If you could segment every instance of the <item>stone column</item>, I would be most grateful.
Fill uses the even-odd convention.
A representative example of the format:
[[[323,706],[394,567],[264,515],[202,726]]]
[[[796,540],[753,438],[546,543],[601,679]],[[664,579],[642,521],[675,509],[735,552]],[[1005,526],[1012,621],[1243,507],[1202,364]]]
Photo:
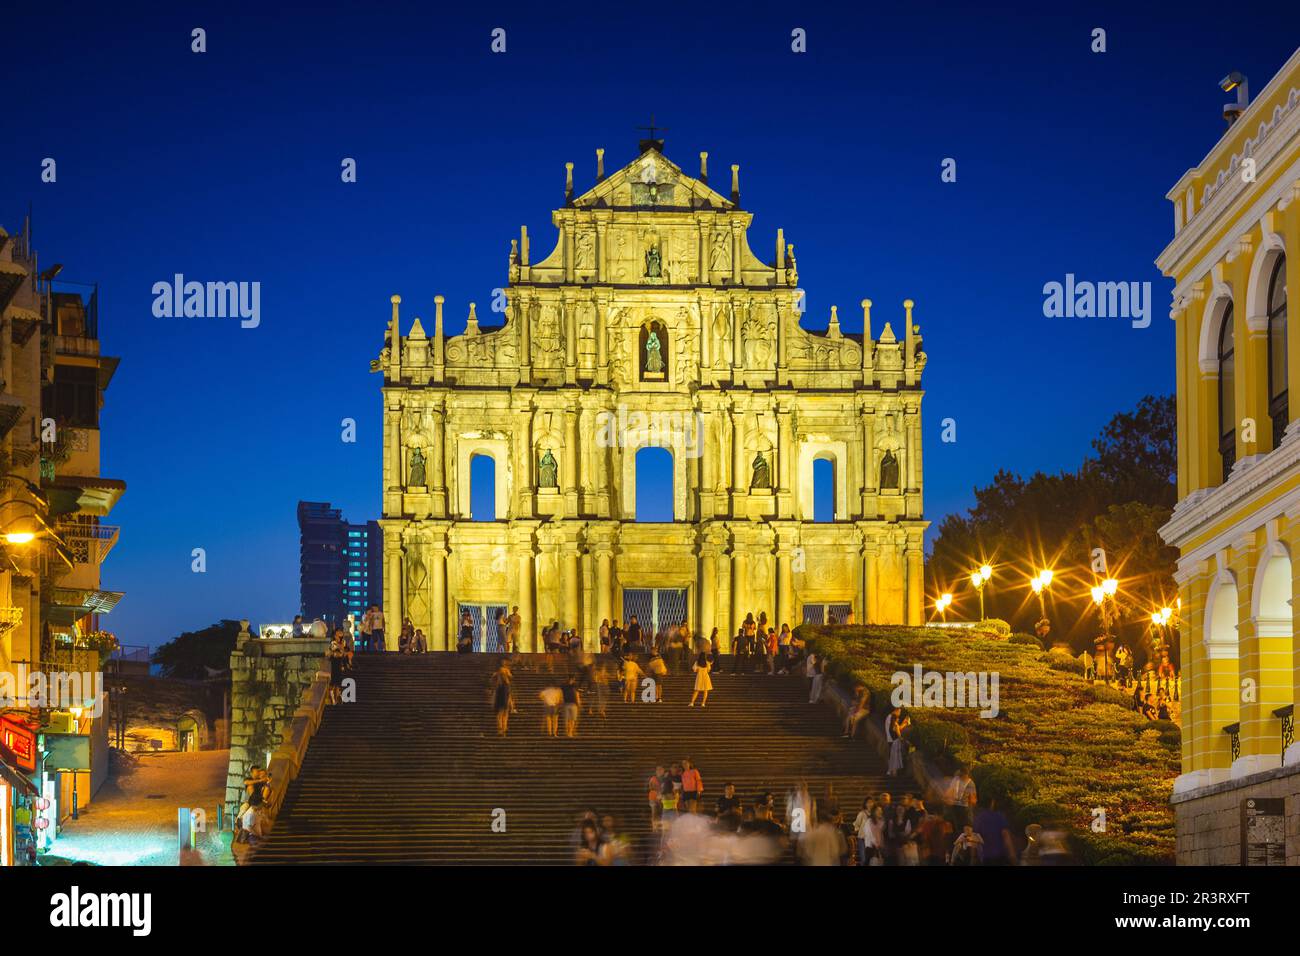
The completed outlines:
[[[534,598],[534,557],[531,540],[518,540],[515,544],[523,549],[518,553],[518,603],[521,622],[519,641],[524,652],[538,651]]]
[[[432,484],[433,512],[436,517],[447,517],[446,468],[445,412],[441,407],[434,407],[431,414],[432,424],[433,480]]]
[[[517,504],[514,513],[515,517],[532,517],[535,513],[535,500],[533,494],[533,444],[531,440],[533,413],[530,408],[519,409],[519,423],[516,434],[519,451],[518,468],[516,475],[516,490]]]
[[[597,282],[605,282],[608,271],[607,258],[608,236],[608,222],[596,221],[596,228],[597,241],[596,258]]]
[[[564,574],[564,607],[565,627],[581,627],[581,608],[579,598],[581,579],[580,580],[579,546],[576,540],[564,542],[565,552],[563,560]]]
[[[699,231],[700,256],[699,279],[700,283],[706,285],[710,284],[710,265],[712,241],[712,232],[710,224],[701,219],[698,223]]]
[[[401,441],[401,419],[400,400],[390,399],[385,419],[385,435],[387,446],[383,469],[385,489],[392,491],[400,491],[403,483]]]
[[[528,384],[531,380],[531,303],[527,297],[521,296],[516,304],[516,317],[520,324],[519,338],[520,344],[520,352],[519,356],[520,370],[519,381],[521,385]]]
[[[601,621],[611,619],[612,593],[612,549],[608,543],[602,542],[595,546],[595,616],[598,629]]]
[[[390,648],[396,649],[396,636],[400,631],[404,609],[404,603],[402,591],[402,564],[401,533],[399,528],[390,526],[383,529],[384,547],[384,610],[386,629],[385,639]]]
[[[741,257],[744,246],[742,229],[740,221],[736,220],[731,222],[732,234],[732,280],[734,284],[740,285],[742,276]]]
[[[876,516],[876,508],[874,502],[876,477],[874,471],[874,426],[875,410],[869,407],[863,409],[862,420],[863,443],[862,466],[862,517],[867,520]]]
[[[701,515],[700,520],[708,520],[713,518],[716,512],[714,495],[717,485],[718,464],[715,458],[718,452],[713,441],[714,434],[715,412],[711,407],[700,406],[700,423],[701,485],[699,497]]]
[[[867,624],[874,624],[880,621],[878,568],[880,557],[879,544],[874,541],[868,541],[863,548],[864,599],[865,603],[863,621]]]
[[[448,620],[446,562],[448,551],[444,540],[437,540],[427,551],[430,560],[431,580],[431,631],[429,645],[431,650],[445,651],[454,650],[453,642],[449,642],[447,626]],[[393,643],[394,649],[396,645],[395,639]]]
[[[748,490],[744,483],[746,459],[744,415],[743,411],[733,409],[731,413],[732,417],[733,436],[732,447],[733,456],[732,469],[732,490],[733,496],[739,496],[745,494]]]
[[[606,296],[597,294],[593,296],[595,311],[594,332],[596,339],[596,384],[605,385],[609,383],[609,373],[607,349],[607,318],[608,300]]]
[[[750,610],[747,606],[748,596],[748,582],[749,560],[742,543],[733,538],[732,546],[731,567],[732,631],[738,628]]]
[[[906,614],[905,621],[910,626],[923,626],[924,566],[924,554],[919,546],[909,546],[906,555]]]
[[[706,301],[703,296],[697,296],[697,303],[699,319],[700,351],[700,380],[703,385],[707,380],[708,371],[712,366],[712,322],[714,305],[711,301]]]
[[[778,469],[779,475],[778,500],[778,518],[793,518],[793,497],[792,490],[794,481],[795,459],[795,447],[791,411],[787,408],[780,408],[778,412]]]
[[[697,632],[706,633],[714,626],[720,627],[720,637],[724,652],[730,650],[730,635],[717,619],[717,552],[712,542],[702,539],[699,550],[699,593],[698,612],[694,625]]]
[[[564,413],[565,435],[565,451],[562,463],[562,480],[567,515],[575,517],[578,513],[578,460],[580,453],[578,445],[578,436],[576,412],[573,408],[565,408]]]
[[[792,628],[798,623],[793,620],[794,610],[794,594],[792,574],[792,558],[791,547],[788,541],[778,542],[777,562],[777,620],[778,626],[789,623]]]
[[[744,356],[743,341],[743,326],[747,311],[746,302],[737,302],[733,296],[731,301],[732,311],[732,363],[733,375],[733,381],[738,382],[743,378]]]
[[[566,296],[561,299],[560,304],[562,311],[562,327],[564,331],[566,352],[565,369],[565,380],[568,385],[576,383],[578,346],[577,340],[578,336],[576,310],[575,304],[570,297]]]

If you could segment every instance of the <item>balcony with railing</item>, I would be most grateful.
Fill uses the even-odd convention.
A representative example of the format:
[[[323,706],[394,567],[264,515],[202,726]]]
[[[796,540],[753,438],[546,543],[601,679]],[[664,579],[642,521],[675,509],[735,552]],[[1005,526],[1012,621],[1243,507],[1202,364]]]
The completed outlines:
[[[60,521],[56,525],[56,531],[65,542],[75,561],[80,564],[102,564],[119,539],[121,526],[100,523],[94,516],[78,516]]]

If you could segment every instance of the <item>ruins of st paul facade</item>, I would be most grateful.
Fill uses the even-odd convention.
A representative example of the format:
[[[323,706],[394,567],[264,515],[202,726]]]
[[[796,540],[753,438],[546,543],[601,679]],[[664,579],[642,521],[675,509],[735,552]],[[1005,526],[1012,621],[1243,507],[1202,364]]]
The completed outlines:
[[[463,335],[444,336],[442,296],[437,297],[431,337],[417,318],[403,336],[396,295],[384,349],[371,368],[383,374],[383,469],[384,601],[392,629],[407,616],[435,650],[453,649],[460,615],[470,612],[484,650],[496,646],[491,623],[498,609],[520,608],[523,651],[538,649],[538,629],[552,621],[577,629],[591,650],[601,622],[637,614],[643,626],[659,628],[686,618],[695,632],[719,627],[724,649],[747,613],[765,612],[775,624],[841,620],[852,610],[858,623],[923,623],[923,495],[920,410],[925,356],[910,300],[904,303],[901,336],[888,323],[871,339],[870,300],[863,300],[864,334],[842,333],[834,307],[824,332],[805,330],[794,250],[778,229],[768,263],[750,251],[751,214],[740,206],[736,165],[728,198],[708,186],[707,153],[694,179],[663,155],[661,140],[646,140],[636,160],[607,177],[598,149],[596,185],[575,197],[569,163],[565,205],[551,215],[559,237],[549,256],[534,262],[526,229],[510,244],[508,284],[497,298],[505,324],[481,327],[472,303]],[[672,458],[672,522],[636,521],[638,454],[648,447],[665,448]],[[471,459],[493,459],[495,520],[471,520]],[[813,472],[817,460],[831,462],[834,520],[814,521]]]

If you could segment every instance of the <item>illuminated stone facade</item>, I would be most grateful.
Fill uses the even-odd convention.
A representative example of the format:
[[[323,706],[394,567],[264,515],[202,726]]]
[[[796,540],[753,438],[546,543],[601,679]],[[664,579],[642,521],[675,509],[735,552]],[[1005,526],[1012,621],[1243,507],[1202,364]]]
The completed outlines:
[[[505,324],[481,327],[472,302],[464,334],[444,336],[442,296],[437,297],[431,336],[418,318],[401,334],[396,295],[384,349],[371,368],[383,374],[383,468],[384,598],[391,631],[403,615],[424,631],[434,651],[453,647],[460,609],[519,605],[523,649],[535,647],[538,626],[553,621],[576,628],[592,648],[602,619],[626,620],[628,590],[677,593],[693,630],[720,628],[724,643],[750,611],[793,626],[809,616],[853,610],[858,621],[921,624],[923,584],[921,377],[927,360],[907,301],[897,335],[888,323],[872,342],[869,301],[863,301],[866,336],[842,332],[834,308],[825,331],[804,330],[794,250],[777,230],[769,263],[752,253],[747,234],[753,216],[739,204],[738,167],[732,167],[729,198],[709,187],[705,153],[698,179],[686,175],[650,139],[634,162],[606,177],[598,149],[596,184],[575,197],[569,163],[564,205],[552,214],[559,238],[548,257],[535,261],[526,230],[510,244],[508,284],[493,303]],[[673,522],[636,522],[636,454],[650,444],[672,452]],[[483,454],[495,462],[495,521],[470,521],[470,459]],[[813,522],[813,467],[818,458],[834,465],[834,521]]]

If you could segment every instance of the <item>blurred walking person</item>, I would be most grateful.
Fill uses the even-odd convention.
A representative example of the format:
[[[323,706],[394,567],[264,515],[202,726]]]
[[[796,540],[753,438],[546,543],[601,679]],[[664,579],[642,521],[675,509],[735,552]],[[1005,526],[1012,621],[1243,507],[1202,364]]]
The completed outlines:
[[[512,687],[513,677],[507,660],[503,659],[492,680],[492,689],[493,705],[496,717],[498,736],[505,736],[507,732],[509,715],[513,706],[513,692]]]
[[[633,657],[629,656],[623,661],[623,678],[624,682],[623,701],[629,703],[635,702],[637,689],[640,681],[645,675]]]
[[[581,695],[578,689],[575,676],[570,675],[562,690],[564,718],[566,736],[570,738],[575,737],[581,704]]]
[[[702,708],[706,706],[709,693],[712,689],[710,674],[711,666],[705,654],[701,653],[698,657],[693,667],[696,676],[694,690],[688,707],[693,707],[696,700],[702,695],[701,704]]]
[[[546,735],[552,737],[558,737],[559,711],[564,702],[564,693],[559,687],[549,686],[540,691],[538,695],[544,706],[543,730]]]

